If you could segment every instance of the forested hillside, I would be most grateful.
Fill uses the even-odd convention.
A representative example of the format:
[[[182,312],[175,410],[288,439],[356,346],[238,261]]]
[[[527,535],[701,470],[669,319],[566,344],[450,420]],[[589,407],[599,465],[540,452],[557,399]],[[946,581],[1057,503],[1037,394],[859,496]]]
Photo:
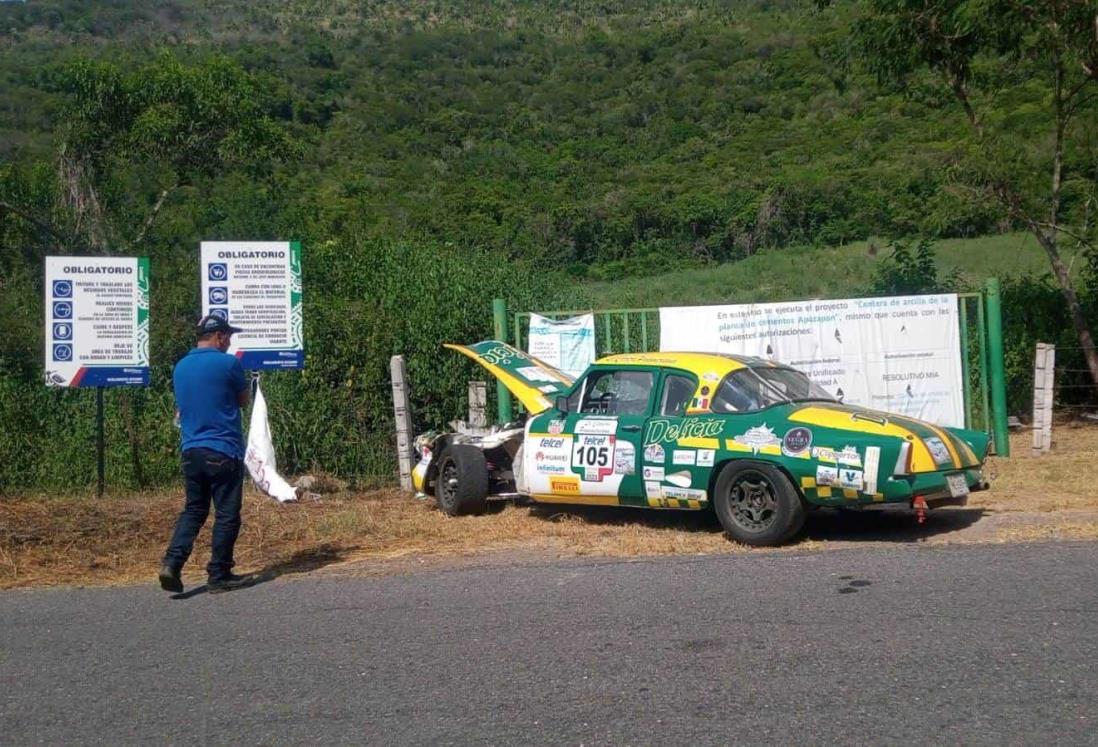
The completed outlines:
[[[152,257],[153,390],[111,393],[114,480],[126,483],[171,479],[173,442],[166,372],[187,346],[197,307],[197,245],[201,239],[301,239],[305,248],[307,371],[269,377],[276,429],[290,470],[314,467],[348,475],[388,475],[391,466],[386,363],[392,352],[409,353],[420,425],[438,425],[459,412],[468,368],[439,353],[440,340],[490,334],[489,298],[498,293],[522,308],[591,302],[587,282],[719,264],[796,245],[837,246],[872,237],[974,237],[1024,228],[996,202],[957,185],[958,171],[967,168],[963,113],[934,76],[912,76],[902,90],[884,86],[853,52],[856,5],[843,1],[821,10],[813,0],[539,2],[534,0],[413,0],[407,3],[300,0],[30,1],[0,4],[0,420],[25,435],[0,447],[0,465],[33,453],[17,470],[0,466],[0,484],[82,485],[88,462],[88,403],[79,392],[47,392],[41,385],[41,257],[50,253],[140,253]],[[142,132],[181,132],[180,153],[202,134],[187,131],[187,117],[208,118],[222,80],[233,81],[229,104],[268,129],[264,147],[211,162],[171,162],[171,142],[142,150]],[[998,101],[997,115],[1027,133],[1045,124],[1038,105],[1043,90],[1018,75]],[[81,143],[94,165],[100,239],[88,232],[88,199],[74,212],[72,173],[59,166]],[[1078,217],[1091,209],[1085,189],[1068,189],[1063,210]],[[835,292],[864,291],[853,279]],[[1072,152],[1076,167],[1091,155]]]

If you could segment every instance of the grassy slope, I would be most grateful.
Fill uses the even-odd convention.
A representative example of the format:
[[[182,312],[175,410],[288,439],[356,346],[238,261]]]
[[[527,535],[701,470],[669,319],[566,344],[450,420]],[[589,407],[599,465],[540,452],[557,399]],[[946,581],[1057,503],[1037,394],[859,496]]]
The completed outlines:
[[[839,247],[799,247],[763,252],[741,261],[709,267],[687,269],[655,276],[584,284],[592,308],[601,308],[788,300],[823,297],[845,297],[862,293],[870,285],[875,264],[889,252],[880,248],[875,256],[869,255],[869,242],[856,242]],[[965,286],[977,286],[987,278],[1044,273],[1048,262],[1031,236],[1022,232],[971,239],[943,240],[935,246],[943,276],[958,271]]]

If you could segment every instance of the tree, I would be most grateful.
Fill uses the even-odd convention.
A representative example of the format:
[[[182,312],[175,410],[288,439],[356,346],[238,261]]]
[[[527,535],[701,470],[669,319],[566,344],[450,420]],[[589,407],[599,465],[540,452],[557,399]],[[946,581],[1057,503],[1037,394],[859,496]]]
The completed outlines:
[[[79,60],[45,76],[46,87],[64,96],[57,162],[57,194],[51,211],[9,199],[0,200],[0,209],[17,215],[33,226],[54,247],[70,251],[133,252],[144,242],[165,205],[180,191],[218,174],[237,169],[259,171],[294,152],[293,141],[280,123],[268,114],[262,86],[236,63],[217,55],[188,66],[166,51],[148,63],[129,70],[114,62]]]
[[[1092,0],[860,0],[855,32],[859,56],[881,81],[912,90],[926,83],[927,71],[943,85],[942,99],[951,98],[964,114],[969,129],[968,150],[956,169],[956,178],[1000,202],[1014,221],[1029,229],[1047,255],[1053,275],[1067,305],[1094,384],[1098,387],[1098,360],[1093,337],[1060,250],[1065,237],[1093,253],[1098,157],[1093,129],[1098,81],[1098,5]]]

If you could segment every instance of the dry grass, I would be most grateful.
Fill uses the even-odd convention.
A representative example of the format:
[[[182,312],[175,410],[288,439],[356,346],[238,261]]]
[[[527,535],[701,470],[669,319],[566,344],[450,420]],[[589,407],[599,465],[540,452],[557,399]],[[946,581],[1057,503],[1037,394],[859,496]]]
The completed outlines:
[[[1053,448],[1047,455],[1032,457],[1032,435],[1028,430],[1011,435],[1012,456],[1008,459],[992,458],[987,470],[992,486],[990,491],[972,495],[969,505],[1007,511],[1049,511],[1098,509],[1098,425],[1058,424],[1053,428]]]
[[[510,550],[522,556],[570,555],[625,556],[750,552],[726,540],[712,514],[595,508],[564,509],[507,505],[482,517],[448,518],[429,501],[417,501],[396,490],[384,490],[361,494],[338,493],[314,502],[283,506],[251,492],[245,497],[244,528],[236,550],[240,569],[278,574],[299,573],[346,561],[372,559],[381,567],[403,558],[468,555]],[[110,497],[100,502],[85,496],[26,496],[0,499],[0,588],[61,584],[116,584],[151,581],[182,503],[181,491]],[[846,542],[927,539],[938,541],[1017,541],[1065,538],[1098,538],[1098,496],[1094,488],[1098,458],[1098,426],[1059,426],[1054,432],[1055,447],[1049,456],[1031,457],[1027,432],[1012,437],[1013,458],[991,460],[992,491],[973,495],[969,505],[1015,521],[989,526],[976,510],[970,518],[916,536],[908,522],[866,516],[851,525],[818,518],[794,549],[802,551],[841,546]],[[206,525],[187,571],[188,582],[201,582],[209,548]]]

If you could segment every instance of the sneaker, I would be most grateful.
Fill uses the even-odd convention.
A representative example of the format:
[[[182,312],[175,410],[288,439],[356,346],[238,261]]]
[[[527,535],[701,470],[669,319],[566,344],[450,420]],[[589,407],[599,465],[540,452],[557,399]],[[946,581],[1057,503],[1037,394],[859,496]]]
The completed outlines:
[[[247,587],[255,583],[256,579],[251,575],[240,576],[235,574],[230,573],[216,580],[208,581],[207,586],[210,594],[230,591]]]
[[[159,579],[160,585],[163,590],[175,593],[182,593],[184,589],[181,579],[179,570],[166,564],[162,566],[159,575]]]

